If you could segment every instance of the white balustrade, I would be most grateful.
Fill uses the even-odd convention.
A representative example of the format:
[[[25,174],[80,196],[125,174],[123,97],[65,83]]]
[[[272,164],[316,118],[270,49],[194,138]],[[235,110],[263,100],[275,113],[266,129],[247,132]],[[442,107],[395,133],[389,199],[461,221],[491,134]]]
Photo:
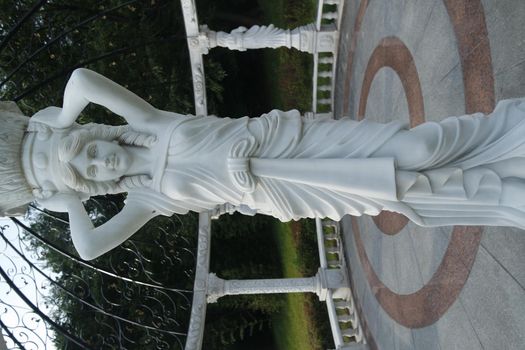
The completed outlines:
[[[325,234],[324,236],[325,240],[334,240],[338,241],[340,237],[341,236],[337,233],[331,233],[329,234]]]
[[[322,78],[332,78],[332,72],[330,71],[320,71],[318,74],[319,77]]]
[[[319,64],[333,64],[334,62],[334,61],[333,57],[321,57],[319,60]]]
[[[341,251],[339,246],[334,246],[336,247],[329,247],[326,249],[327,253],[332,254],[340,254]]]
[[[340,294],[336,291],[329,291],[329,297],[326,301],[332,332],[337,349],[352,349],[354,345],[361,346],[358,348],[366,349],[365,340],[350,288],[348,292],[345,296]],[[340,227],[339,223],[332,220],[326,220],[316,219],[316,227],[320,256],[321,266],[327,266],[346,271],[346,264],[341,243],[340,231]],[[325,227],[330,232],[325,234]],[[337,255],[336,259],[332,258]]]
[[[353,313],[349,315],[338,315],[338,321],[341,323],[351,323],[353,326],[357,321],[357,319],[355,313]]]
[[[328,13],[323,13],[322,18],[323,19],[334,20],[338,18],[338,12],[326,12]]]

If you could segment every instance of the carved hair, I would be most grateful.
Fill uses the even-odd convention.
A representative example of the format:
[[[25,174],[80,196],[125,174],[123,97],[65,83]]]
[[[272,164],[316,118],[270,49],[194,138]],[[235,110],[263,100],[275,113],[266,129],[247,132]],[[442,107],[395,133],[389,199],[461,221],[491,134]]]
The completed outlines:
[[[25,130],[30,120],[22,114],[14,102],[6,102],[0,101],[0,119],[1,123],[0,134],[0,216],[9,216],[20,215],[25,212],[25,206],[33,200],[32,188],[28,184],[23,171],[21,162],[22,156],[22,152],[21,148]]]
[[[147,187],[151,182],[150,176],[144,175],[140,175],[122,178],[117,181],[94,181],[83,178],[69,163],[81,150],[85,144],[93,140],[116,141],[120,144],[124,144],[145,147],[151,147],[156,141],[156,137],[151,135],[140,133],[133,131],[127,126],[110,126],[98,124],[88,124],[79,130],[75,130],[61,141],[58,147],[58,157],[60,161],[59,171],[65,184],[76,191],[89,194],[90,196],[126,192],[133,188],[142,187]]]

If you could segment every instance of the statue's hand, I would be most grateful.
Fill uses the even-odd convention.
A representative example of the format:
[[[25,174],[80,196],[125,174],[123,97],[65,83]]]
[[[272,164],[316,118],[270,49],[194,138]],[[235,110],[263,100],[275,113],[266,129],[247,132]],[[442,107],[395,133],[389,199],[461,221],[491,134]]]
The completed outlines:
[[[241,34],[245,33],[248,29],[245,27],[241,26],[231,31],[231,34]]]
[[[42,123],[53,128],[63,128],[64,126],[59,125],[58,121],[60,116],[62,112],[62,108],[53,106],[50,106],[39,111],[32,116],[32,120]]]

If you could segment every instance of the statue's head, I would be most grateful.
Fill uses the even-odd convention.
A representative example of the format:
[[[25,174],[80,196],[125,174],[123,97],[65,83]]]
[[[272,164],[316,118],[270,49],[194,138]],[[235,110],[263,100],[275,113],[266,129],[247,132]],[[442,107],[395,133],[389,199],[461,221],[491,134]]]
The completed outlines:
[[[73,193],[83,200],[95,195],[125,192],[132,188],[148,186],[152,180],[146,175],[125,176],[132,160],[131,156],[123,145],[150,147],[157,141],[154,136],[135,132],[127,126],[112,126],[96,124],[79,125],[75,124],[66,129],[56,129],[37,121],[33,121],[22,114],[15,103],[0,102],[0,177],[0,216],[10,216],[23,215],[29,203],[35,200],[52,210],[63,211],[58,200],[53,201],[57,193]]]
[[[41,202],[46,201],[58,192],[67,193],[75,192],[81,199],[86,199],[93,195],[122,192],[126,190],[118,185],[127,167],[122,155],[125,150],[117,143],[120,137],[130,130],[128,126],[110,126],[95,124],[89,124],[82,126],[76,124],[67,129],[55,129],[41,123],[31,121],[28,126],[23,144],[22,165],[26,179],[33,191],[34,198]],[[108,152],[118,150],[120,164],[118,168],[110,163],[104,165],[96,164],[97,168],[94,167],[99,157],[94,151]]]
[[[132,163],[131,155],[119,142],[119,138],[126,130],[121,127],[115,127],[96,125],[91,125],[86,128],[75,130],[62,139],[58,146],[58,172],[65,184],[70,188],[78,192],[93,194],[113,193],[119,191],[119,184]]]
[[[39,202],[43,202],[58,192],[74,192],[82,199],[86,199],[91,196],[124,192],[135,187],[149,186],[150,178],[144,175],[125,176],[132,162],[132,156],[123,145],[149,147],[156,141],[155,137],[130,130],[129,126],[112,126],[100,124],[74,125],[68,129],[54,129],[39,123],[30,123],[28,129],[34,133],[28,133],[24,148],[24,169],[29,183],[35,188],[40,188],[40,192],[35,194]]]
[[[96,182],[117,181],[125,176],[131,165],[131,155],[125,148],[116,142],[90,138],[91,135],[83,135],[80,133],[76,133],[67,137],[61,144],[58,151],[61,163],[65,171],[63,176],[66,182],[72,187],[76,187],[75,183],[84,180],[88,180]]]

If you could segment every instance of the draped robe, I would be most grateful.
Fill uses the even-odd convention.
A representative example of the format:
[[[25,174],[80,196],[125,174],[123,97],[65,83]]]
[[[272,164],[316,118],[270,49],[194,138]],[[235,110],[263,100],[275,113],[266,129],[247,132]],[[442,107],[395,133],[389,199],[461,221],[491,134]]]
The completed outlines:
[[[504,160],[525,157],[525,102],[521,100],[501,101],[490,117],[479,114],[448,118],[440,122],[428,122],[418,126],[437,136],[438,142],[430,158],[418,164],[410,164],[402,168],[397,167],[394,154],[390,157],[374,157],[374,153],[399,131],[409,128],[406,124],[398,121],[382,124],[364,120],[359,122],[346,118],[338,120],[323,119],[305,120],[294,110],[287,112],[273,111],[258,118],[240,118],[192,117],[175,120],[170,128],[160,131],[156,164],[157,171],[153,183],[154,194],[148,189],[130,191],[129,200],[147,201],[161,212],[166,214],[208,210],[225,203],[243,205],[285,221],[307,217],[327,217],[338,220],[344,215],[376,215],[383,210],[397,211],[422,226],[463,225],[510,225],[525,228],[525,217],[522,209],[505,207],[499,204],[504,182],[495,171],[486,165]]]

